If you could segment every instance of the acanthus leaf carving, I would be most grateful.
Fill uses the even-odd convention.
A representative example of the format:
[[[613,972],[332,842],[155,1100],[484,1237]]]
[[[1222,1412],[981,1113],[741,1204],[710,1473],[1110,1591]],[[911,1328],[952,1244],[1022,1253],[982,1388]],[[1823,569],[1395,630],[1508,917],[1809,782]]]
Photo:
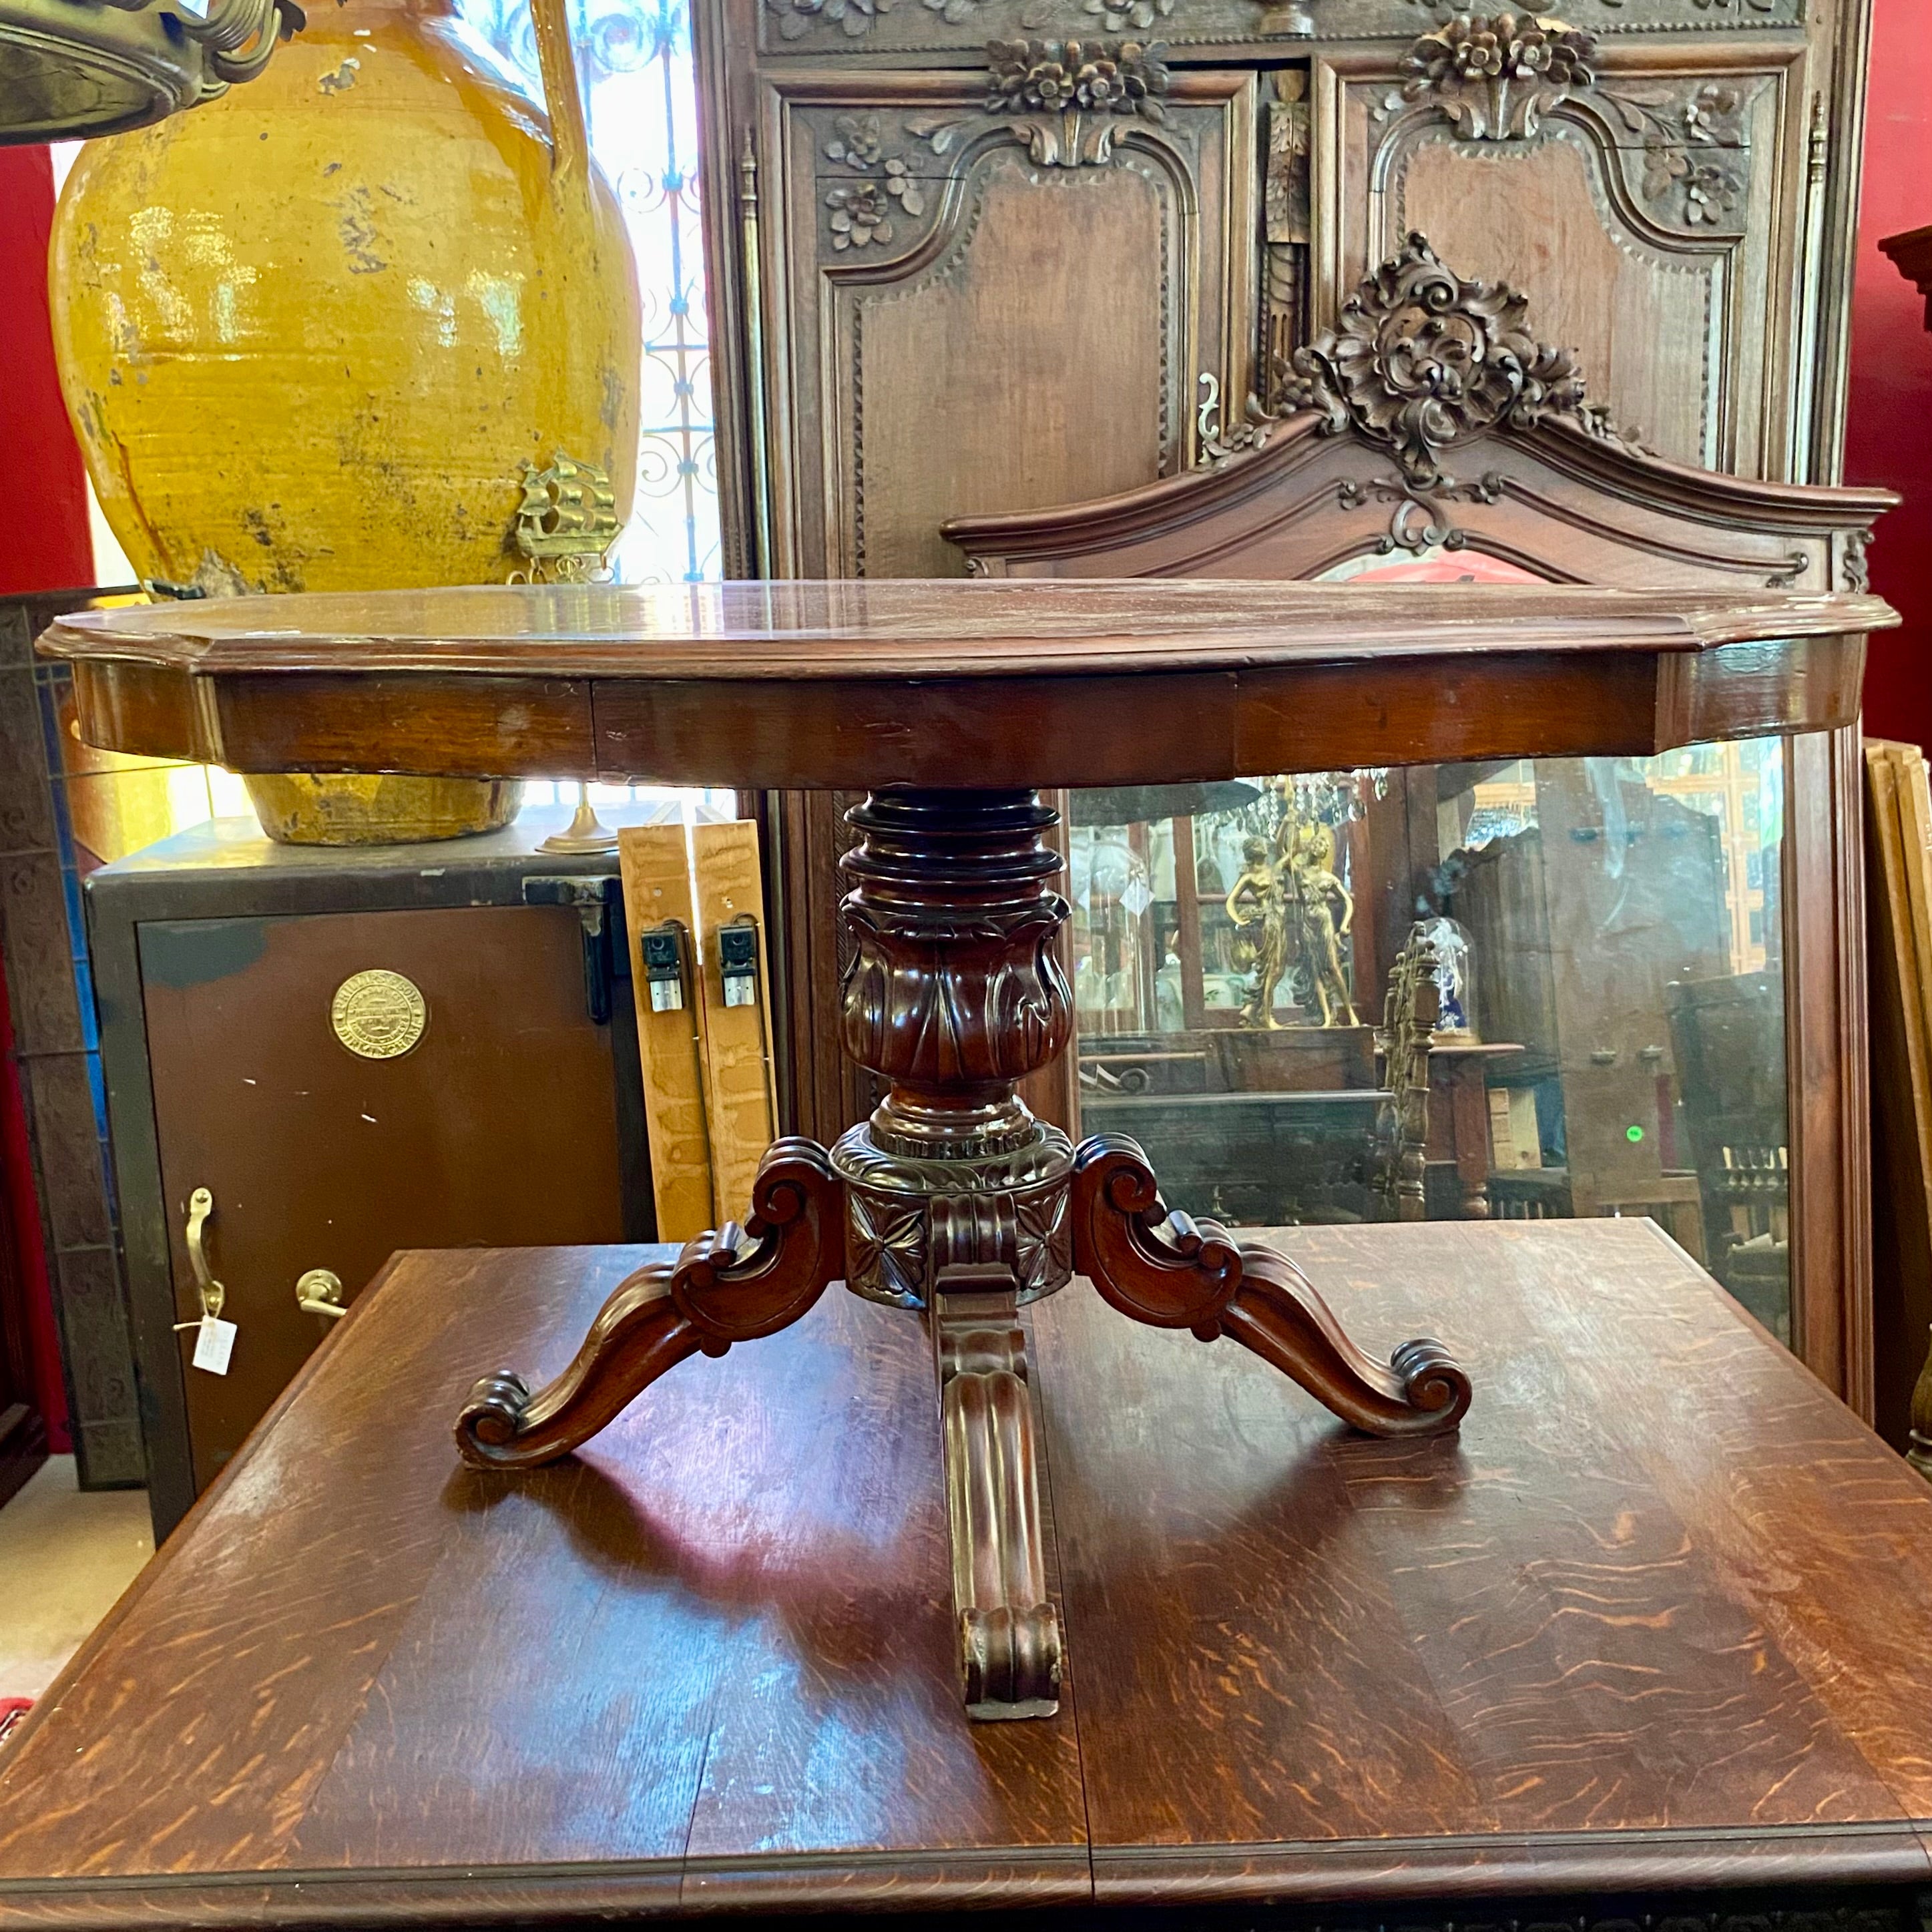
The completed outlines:
[[[1286,406],[1322,412],[1327,434],[1351,429],[1392,454],[1408,490],[1443,492],[1456,485],[1440,466],[1442,453],[1492,428],[1528,428],[1558,421],[1630,449],[1641,447],[1612,426],[1605,409],[1587,401],[1585,381],[1569,352],[1537,342],[1526,324],[1527,299],[1504,285],[1462,280],[1440,262],[1423,236],[1412,232],[1400,253],[1369,276],[1342,306],[1335,328],[1295,353],[1282,397]]]
[[[1536,134],[1541,117],[1563,99],[1592,85],[1595,37],[1552,16],[1505,12],[1457,14],[1416,40],[1401,64],[1408,76],[1400,92],[1407,102],[1432,96],[1463,139],[1496,141],[1526,138]]]
[[[1454,500],[1490,504],[1500,500],[1504,486],[1499,472],[1490,472],[1473,482],[1464,482],[1448,476],[1438,488],[1424,488],[1392,476],[1371,478],[1365,482],[1344,478],[1337,486],[1338,500],[1344,509],[1358,509],[1373,502],[1392,506],[1388,530],[1375,545],[1378,554],[1388,554],[1399,549],[1420,555],[1438,549],[1452,551],[1462,548],[1468,539],[1443,506]]]
[[[1305,334],[1312,199],[1311,111],[1306,71],[1295,68],[1276,73],[1274,99],[1268,104],[1267,159],[1264,178],[1264,288],[1260,326],[1260,367],[1265,374],[1262,401],[1271,408],[1276,402],[1279,374]]]
[[[1163,45],[1131,40],[1028,39],[988,42],[989,81],[986,110],[991,114],[1022,117],[1015,132],[1024,140],[1036,165],[1064,166],[1100,164],[1111,160],[1116,125],[1123,118],[1160,124],[1166,118],[1162,100],[1170,85]]]

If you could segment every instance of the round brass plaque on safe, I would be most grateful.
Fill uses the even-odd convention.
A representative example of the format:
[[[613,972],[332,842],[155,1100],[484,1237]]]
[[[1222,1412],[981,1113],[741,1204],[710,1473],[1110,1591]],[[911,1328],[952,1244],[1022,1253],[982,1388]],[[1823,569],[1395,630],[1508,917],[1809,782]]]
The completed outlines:
[[[362,1058],[380,1060],[399,1057],[409,1052],[419,1041],[427,1026],[427,1004],[418,988],[404,975],[385,969],[368,969],[353,974],[340,986],[333,997],[329,1018],[335,1036],[347,1049]]]

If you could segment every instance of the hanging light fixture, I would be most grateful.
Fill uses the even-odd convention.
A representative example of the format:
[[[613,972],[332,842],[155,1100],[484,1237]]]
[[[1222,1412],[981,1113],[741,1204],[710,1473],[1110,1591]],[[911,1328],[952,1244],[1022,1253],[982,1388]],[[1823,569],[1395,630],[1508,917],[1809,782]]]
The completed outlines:
[[[251,79],[265,68],[276,44],[304,24],[296,0],[208,0],[204,11],[191,0],[0,0],[0,145],[104,136],[143,125],[223,93],[230,84]]]

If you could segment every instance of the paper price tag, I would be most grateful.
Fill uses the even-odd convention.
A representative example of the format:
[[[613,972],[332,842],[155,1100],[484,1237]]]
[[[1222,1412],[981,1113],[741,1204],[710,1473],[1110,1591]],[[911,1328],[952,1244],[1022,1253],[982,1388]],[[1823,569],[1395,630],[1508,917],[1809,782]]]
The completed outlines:
[[[207,1316],[200,1322],[192,1359],[192,1366],[218,1376],[226,1375],[238,1330],[236,1323]]]

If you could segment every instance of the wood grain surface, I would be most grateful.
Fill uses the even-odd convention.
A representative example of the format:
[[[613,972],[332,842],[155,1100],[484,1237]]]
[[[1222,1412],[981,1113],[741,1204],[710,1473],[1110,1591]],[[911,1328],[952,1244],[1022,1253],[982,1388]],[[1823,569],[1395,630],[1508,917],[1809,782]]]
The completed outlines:
[[[474,1375],[504,1359],[550,1374],[636,1249],[408,1254],[355,1310],[0,1758],[0,1924],[465,1924],[710,1908],[1432,1897],[1714,1886],[1925,1884],[1932,1873],[1932,1493],[1646,1222],[1601,1221],[1298,1230],[1278,1237],[1367,1347],[1432,1330],[1468,1364],[1479,1394],[1459,1438],[1386,1444],[1354,1437],[1247,1351],[1121,1321],[1081,1282],[1030,1310],[1070,1667],[1057,1719],[971,1726],[954,1689],[937,1425],[926,1345],[916,1321],[836,1292],[778,1336],[679,1366],[572,1462],[510,1477],[460,1468],[446,1424]]]
[[[1498,755],[1644,752],[1699,737],[1834,726],[1855,718],[1866,632],[1897,622],[1880,598],[1810,590],[1621,591],[1568,585],[1370,585],[1186,580],[978,582],[881,580],[579,588],[502,586],[284,598],[268,617],[211,604],[76,614],[46,633],[42,649],[72,662],[82,732],[102,748],[217,760],[235,770],[430,770],[772,787],[1091,784]]]
[[[1880,597],[1814,590],[1616,590],[1576,585],[1351,584],[1170,579],[1032,582],[871,579],[586,586],[495,586],[284,596],[270,614],[225,599],[77,612],[55,620],[43,646],[48,653],[220,672],[437,670],[542,677],[735,680],[1012,675],[1052,667],[1074,674],[1198,665],[1229,668],[1387,656],[1425,658],[1464,652],[1693,650],[1751,640],[1885,628],[1898,620]]]

